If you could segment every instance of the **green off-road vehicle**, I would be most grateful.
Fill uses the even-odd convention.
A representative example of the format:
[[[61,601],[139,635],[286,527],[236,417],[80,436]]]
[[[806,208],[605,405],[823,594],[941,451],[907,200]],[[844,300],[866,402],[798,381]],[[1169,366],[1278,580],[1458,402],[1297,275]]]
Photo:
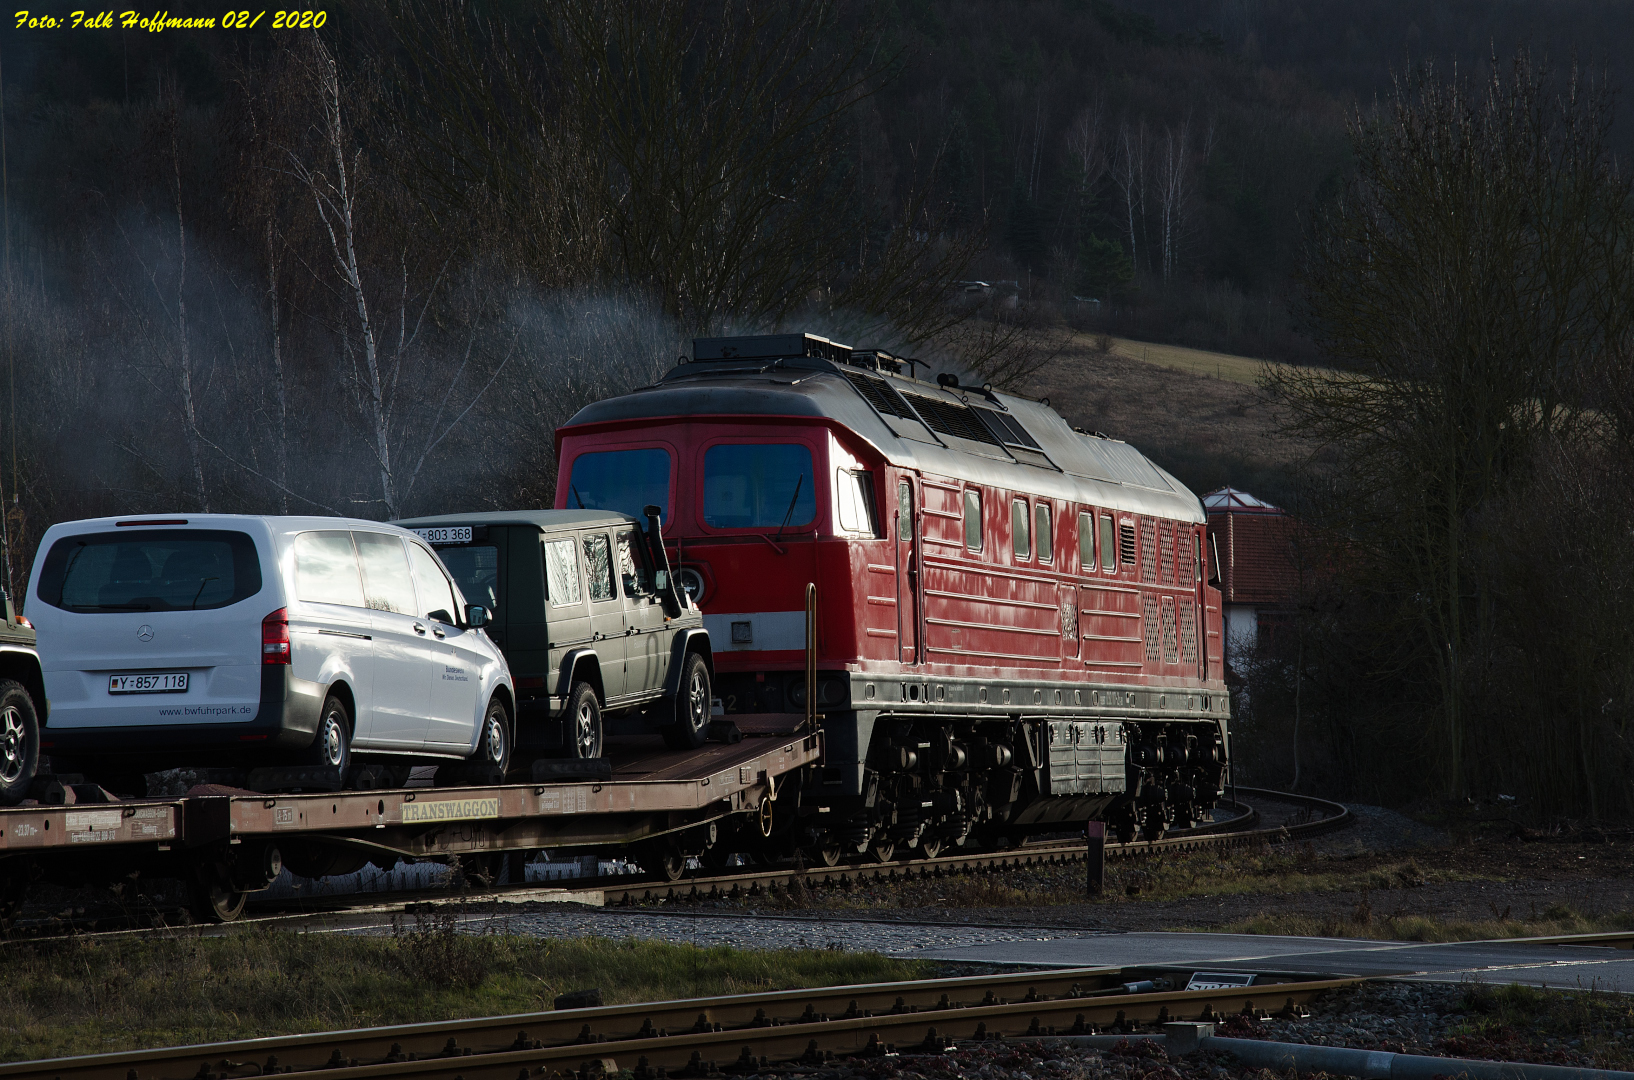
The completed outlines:
[[[41,745],[41,726],[46,716],[46,701],[35,632],[28,620],[17,613],[9,596],[0,591],[4,601],[4,623],[0,625],[0,806],[16,805],[27,797],[36,777]]]
[[[438,516],[397,521],[432,544],[469,602],[487,607],[493,615],[485,630],[507,656],[517,694],[516,757],[602,758],[604,734],[662,733],[669,747],[682,750],[703,745],[711,722],[713,656],[701,614],[669,569],[655,507],[649,507],[646,526],[633,517],[600,510],[544,510]]]

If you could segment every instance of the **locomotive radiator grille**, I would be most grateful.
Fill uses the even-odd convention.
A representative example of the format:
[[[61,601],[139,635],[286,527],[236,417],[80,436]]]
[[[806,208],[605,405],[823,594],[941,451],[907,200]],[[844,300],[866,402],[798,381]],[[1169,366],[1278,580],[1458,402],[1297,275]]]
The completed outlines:
[[[1179,629],[1181,662],[1191,666],[1197,662],[1197,641],[1195,624],[1194,605],[1187,603],[1181,607]]]
[[[1163,597],[1161,603],[1162,645],[1163,660],[1167,664],[1176,664],[1179,660],[1176,627],[1176,605],[1173,597]]]
[[[1163,522],[1161,528],[1159,536],[1160,544],[1160,583],[1173,586],[1176,582],[1176,575],[1175,545],[1172,525],[1167,522]]]
[[[1152,519],[1143,517],[1140,521],[1140,577],[1142,582],[1156,584],[1156,529]]]
[[[1142,598],[1142,624],[1145,648],[1145,662],[1149,665],[1158,664],[1160,657],[1160,633],[1157,597],[1145,594]]]

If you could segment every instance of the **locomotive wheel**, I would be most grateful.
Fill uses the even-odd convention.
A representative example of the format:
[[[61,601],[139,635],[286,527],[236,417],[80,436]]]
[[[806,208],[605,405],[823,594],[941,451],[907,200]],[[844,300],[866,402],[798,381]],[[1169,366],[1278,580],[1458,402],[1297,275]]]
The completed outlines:
[[[16,805],[24,799],[35,778],[38,763],[39,739],[37,716],[32,699],[21,684],[9,679],[0,681],[0,806]]]
[[[688,653],[683,664],[682,675],[674,702],[674,720],[663,728],[665,743],[672,749],[680,750],[695,749],[706,741],[711,714],[711,694],[708,670],[701,656],[696,653]]]
[[[1151,842],[1162,839],[1166,832],[1167,826],[1161,804],[1153,804],[1145,809],[1141,826],[1141,840]]]
[[[826,839],[803,850],[803,857],[810,860],[813,866],[832,867],[839,865],[844,858],[845,850],[839,842],[831,839]]]
[[[569,741],[568,750],[570,758],[589,759],[601,758],[603,751],[603,727],[599,704],[593,686],[584,682],[578,682],[573,685],[569,698],[569,707],[567,715]]]

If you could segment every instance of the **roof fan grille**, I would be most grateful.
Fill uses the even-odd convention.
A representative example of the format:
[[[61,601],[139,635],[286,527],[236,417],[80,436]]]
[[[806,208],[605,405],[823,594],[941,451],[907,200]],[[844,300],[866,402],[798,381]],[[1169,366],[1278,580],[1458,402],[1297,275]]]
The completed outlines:
[[[903,393],[903,397],[909,401],[929,428],[937,432],[974,441],[996,445],[1000,442],[974,414],[974,410],[966,406],[913,393]]]

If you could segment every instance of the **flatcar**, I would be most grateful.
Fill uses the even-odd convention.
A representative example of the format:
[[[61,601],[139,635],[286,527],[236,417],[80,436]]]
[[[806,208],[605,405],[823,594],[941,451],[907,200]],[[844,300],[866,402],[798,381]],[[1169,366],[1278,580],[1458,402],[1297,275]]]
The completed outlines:
[[[1229,742],[1220,609],[1200,501],[1184,485],[1125,442],[1073,428],[1048,405],[941,375],[919,378],[921,363],[804,334],[694,340],[692,353],[654,385],[586,406],[557,431],[557,506],[640,514],[649,504],[662,508],[673,566],[703,611],[715,648],[717,693],[724,713],[805,712],[805,589],[815,583],[816,712],[824,732],[825,762],[778,799],[780,836],[820,859],[938,852],[948,845],[1001,844],[1099,819],[1124,840],[1198,822],[1224,792]]]

